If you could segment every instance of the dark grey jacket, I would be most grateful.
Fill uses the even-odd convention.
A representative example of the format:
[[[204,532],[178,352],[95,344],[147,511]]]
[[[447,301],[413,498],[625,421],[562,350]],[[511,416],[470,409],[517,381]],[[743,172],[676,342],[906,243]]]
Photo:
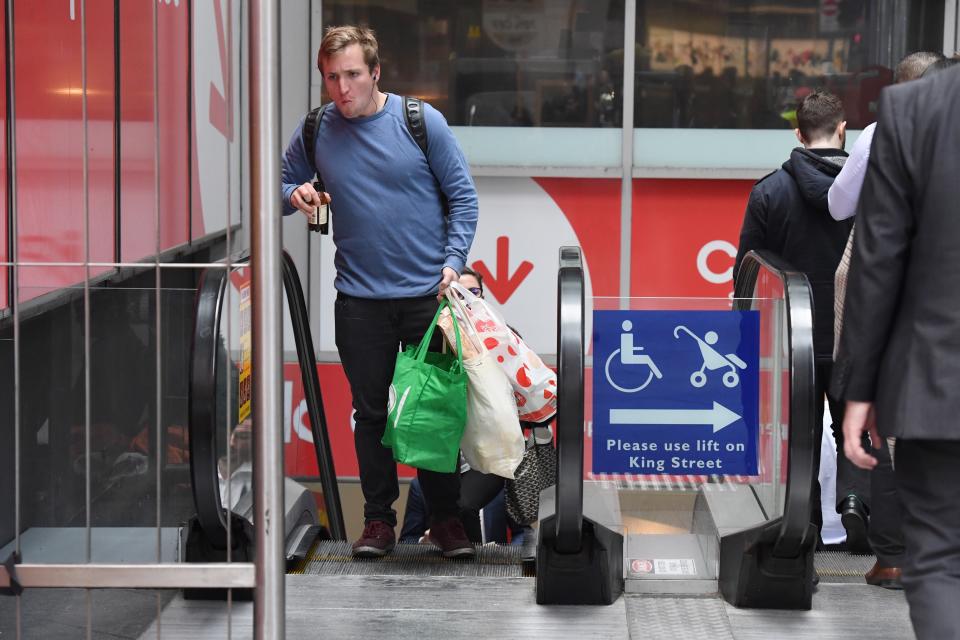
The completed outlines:
[[[791,266],[807,275],[812,290],[814,306],[814,346],[817,360],[831,362],[833,354],[834,295],[834,275],[843,253],[853,221],[834,221],[828,210],[827,193],[848,155],[840,149],[813,149],[795,148],[781,169],[766,176],[755,185],[750,195],[741,231],[734,273],[736,278],[743,258],[749,250],[769,250],[780,256]]]
[[[926,79],[886,88],[881,95],[878,124],[860,201],[845,306],[845,319],[832,387],[835,396],[848,400],[875,401],[880,434],[911,439],[960,439],[960,65]]]

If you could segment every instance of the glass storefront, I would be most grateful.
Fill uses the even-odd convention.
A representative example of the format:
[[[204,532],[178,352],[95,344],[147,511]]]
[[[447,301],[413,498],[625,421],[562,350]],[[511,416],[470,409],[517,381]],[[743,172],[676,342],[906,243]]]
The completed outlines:
[[[456,132],[473,166],[614,168],[620,166],[620,136],[599,134],[595,129],[623,127],[624,55],[634,53],[634,167],[758,168],[778,165],[792,141],[783,134],[794,128],[796,103],[816,88],[826,88],[844,100],[849,129],[856,131],[874,120],[880,90],[892,82],[895,63],[908,50],[943,48],[943,1],[916,2],[905,8],[890,2],[783,0],[759,4],[743,0],[712,2],[704,0],[636,1],[635,46],[625,46],[625,21],[629,8],[623,0],[469,0],[453,3],[428,0],[323,1],[323,25],[366,24],[376,30],[381,47],[383,91],[423,97],[443,113]],[[517,129],[552,128],[550,134],[537,134]],[[772,144],[777,150],[768,157],[762,152]],[[743,153],[726,154],[738,145]],[[470,128],[487,127],[483,134]],[[693,130],[678,136],[677,129]]]

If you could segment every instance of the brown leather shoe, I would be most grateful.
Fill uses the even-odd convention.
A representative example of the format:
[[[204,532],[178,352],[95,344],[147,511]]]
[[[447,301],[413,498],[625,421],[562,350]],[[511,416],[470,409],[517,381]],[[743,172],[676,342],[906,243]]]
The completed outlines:
[[[887,589],[896,590],[902,590],[903,588],[901,581],[901,569],[896,567],[881,567],[877,561],[869,572],[865,573],[865,580],[868,585],[877,586]]]

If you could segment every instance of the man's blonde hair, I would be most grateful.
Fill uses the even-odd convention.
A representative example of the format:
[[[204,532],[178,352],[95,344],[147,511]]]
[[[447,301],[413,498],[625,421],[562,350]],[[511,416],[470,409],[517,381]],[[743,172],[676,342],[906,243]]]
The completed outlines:
[[[368,27],[347,25],[348,26],[332,26],[327,28],[319,49],[317,64],[319,70],[323,73],[322,60],[342,51],[352,44],[359,44],[363,53],[364,60],[371,72],[379,63],[378,43],[374,31]]]

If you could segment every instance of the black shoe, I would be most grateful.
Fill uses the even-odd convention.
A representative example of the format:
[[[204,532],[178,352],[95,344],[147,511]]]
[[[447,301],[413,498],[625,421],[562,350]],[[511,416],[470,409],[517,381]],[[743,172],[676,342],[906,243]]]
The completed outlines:
[[[846,531],[847,537],[847,548],[850,553],[857,554],[871,554],[872,550],[868,538],[868,514],[860,498],[854,495],[849,495],[842,501],[838,510],[841,517],[841,522]]]

